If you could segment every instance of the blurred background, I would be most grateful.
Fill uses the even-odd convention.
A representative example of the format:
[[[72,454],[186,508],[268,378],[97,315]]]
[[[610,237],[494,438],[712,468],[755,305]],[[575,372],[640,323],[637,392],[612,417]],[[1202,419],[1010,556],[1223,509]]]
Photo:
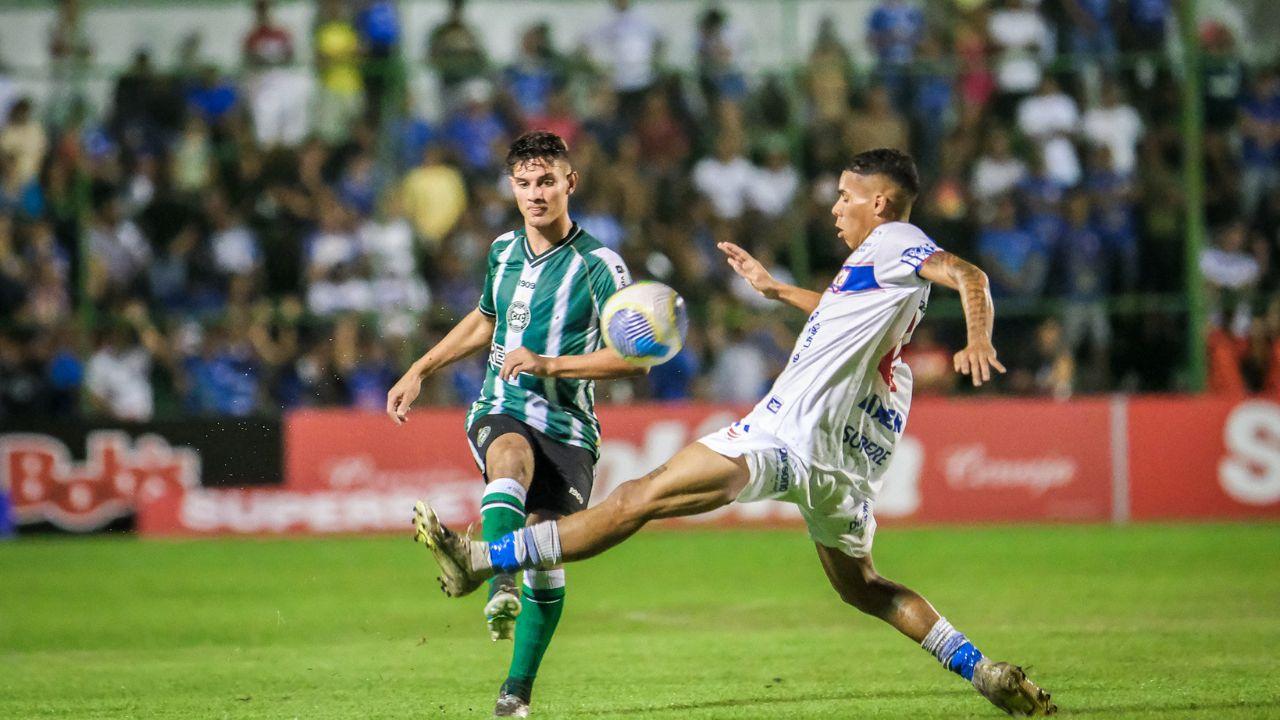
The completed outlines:
[[[425,0],[7,2],[0,3],[0,419],[9,433],[43,427],[79,457],[86,435],[47,429],[156,422],[249,438],[287,426],[290,413],[330,407],[377,414],[399,373],[477,303],[491,239],[520,224],[501,164],[508,142],[526,129],[550,129],[567,139],[583,184],[571,207],[573,218],[628,260],[635,276],[665,280],[687,297],[693,320],[686,350],[645,378],[600,384],[603,403],[692,402],[733,409],[757,400],[782,368],[802,318],[754,295],[721,261],[714,243],[732,239],[782,276],[821,290],[847,252],[834,235],[829,212],[839,171],[853,152],[881,146],[907,147],[918,160],[924,189],[911,217],[944,247],[976,262],[991,275],[998,314],[996,344],[1011,372],[977,392],[951,372],[950,355],[966,340],[958,298],[940,291],[904,357],[916,372],[916,396],[1011,395],[1066,399],[1152,392],[1235,398],[1280,392],[1280,74],[1280,20],[1265,0],[550,0],[534,3]],[[478,395],[485,361],[478,356],[430,379],[419,403],[457,409]],[[220,476],[206,456],[200,483],[280,482],[281,462]]]

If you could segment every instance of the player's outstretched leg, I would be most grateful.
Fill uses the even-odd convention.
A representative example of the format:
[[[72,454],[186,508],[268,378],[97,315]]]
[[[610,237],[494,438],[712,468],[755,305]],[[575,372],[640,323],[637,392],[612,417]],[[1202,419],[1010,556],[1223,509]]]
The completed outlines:
[[[857,609],[881,619],[915,641],[937,658],[943,666],[970,681],[979,692],[997,707],[1012,715],[1045,716],[1056,713],[1057,707],[1051,701],[1050,695],[1028,679],[1022,668],[1005,662],[994,662],[984,656],[963,634],[956,630],[919,594],[904,586],[882,577],[876,572],[871,557],[852,557],[836,549],[818,544],[817,549],[823,567],[832,585],[843,600]]]
[[[428,545],[440,566],[442,587],[449,596],[459,597],[475,590],[489,577],[502,572],[513,573],[521,569],[546,568],[591,557],[625,540],[651,520],[704,513],[732,502],[750,479],[745,459],[727,458],[696,442],[679,451],[671,460],[642,478],[623,483],[600,504],[557,521],[539,523],[507,535],[494,542],[471,542],[442,525],[430,507],[419,501],[414,511],[415,539]]]

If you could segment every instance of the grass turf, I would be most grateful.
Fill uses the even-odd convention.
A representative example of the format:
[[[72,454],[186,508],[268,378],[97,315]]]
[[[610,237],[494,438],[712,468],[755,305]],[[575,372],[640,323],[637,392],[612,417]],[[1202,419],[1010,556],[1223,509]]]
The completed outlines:
[[[124,538],[54,539],[0,543],[0,718],[485,718],[509,660],[509,645],[488,642],[477,597],[449,601],[438,592],[428,554],[406,538],[145,542]],[[989,655],[1028,664],[1062,707],[1062,717],[1209,718],[1280,717],[1280,525],[1198,525],[1194,526],[964,528],[881,531],[876,547],[880,572],[920,590]],[[536,718],[993,718],[1001,715],[912,643],[836,601],[801,530],[782,532],[649,532],[598,558],[570,568],[566,613],[535,690]]]

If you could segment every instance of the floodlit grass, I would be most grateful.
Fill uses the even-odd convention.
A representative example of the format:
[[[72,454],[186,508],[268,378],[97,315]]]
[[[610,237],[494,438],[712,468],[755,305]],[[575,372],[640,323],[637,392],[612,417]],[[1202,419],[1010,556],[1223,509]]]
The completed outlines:
[[[487,641],[479,597],[448,601],[437,589],[428,553],[405,538],[145,542],[130,538],[26,539],[0,545],[0,718],[476,718],[489,716],[511,647]],[[1026,664],[1060,704],[1063,717],[1218,718],[1280,717],[1280,525],[1196,525],[1192,526],[960,528],[880,531],[875,551],[881,573],[917,588],[989,655]],[[837,601],[803,532],[676,532],[646,532],[606,555],[569,568],[566,612],[534,693],[535,718],[995,718],[999,713],[912,643]]]

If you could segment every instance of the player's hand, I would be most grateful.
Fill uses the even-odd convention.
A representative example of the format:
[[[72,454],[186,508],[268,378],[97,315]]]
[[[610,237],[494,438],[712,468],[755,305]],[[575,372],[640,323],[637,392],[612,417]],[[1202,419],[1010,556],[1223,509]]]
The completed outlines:
[[[535,353],[525,347],[520,347],[515,350],[506,354],[503,366],[499,374],[501,379],[505,381],[515,381],[518,375],[522,373],[543,377],[549,375],[550,369],[550,358]]]
[[[407,420],[407,413],[410,406],[418,396],[421,390],[422,377],[412,368],[388,391],[386,411],[389,417],[398,425],[403,425]]]
[[[747,281],[755,290],[767,299],[778,299],[778,283],[764,266],[749,253],[738,245],[730,242],[721,242],[716,245],[727,257],[727,261],[736,273]]]
[[[990,382],[993,368],[1004,374],[1007,370],[997,359],[997,354],[995,349],[989,341],[976,342],[972,342],[966,347],[954,355],[953,359],[955,370],[962,375],[969,375],[975,387],[979,387],[985,382]]]

